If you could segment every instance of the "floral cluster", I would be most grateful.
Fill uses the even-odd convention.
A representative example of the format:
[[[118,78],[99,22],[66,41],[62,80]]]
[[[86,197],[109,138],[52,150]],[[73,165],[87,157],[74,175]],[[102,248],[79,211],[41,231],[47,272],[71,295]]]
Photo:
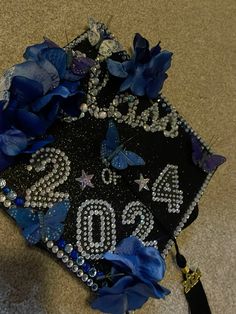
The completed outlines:
[[[163,298],[171,292],[157,283],[163,279],[165,271],[165,263],[158,250],[152,247],[145,247],[139,239],[135,237],[130,237],[123,240],[117,247],[114,253],[108,252],[104,254],[104,259],[112,263],[112,269],[111,273],[112,285],[111,287],[104,287],[99,290],[97,299],[92,302],[92,308],[97,309],[105,313],[118,314],[123,314],[129,311],[138,309],[147,301],[149,297],[158,298]]]
[[[124,91],[130,89],[133,94],[138,96],[142,96],[146,95],[148,98],[153,99],[157,97],[161,90],[163,86],[164,82],[167,77],[166,71],[170,68],[171,64],[172,53],[168,51],[164,50],[162,51],[159,43],[151,49],[149,49],[149,42],[139,34],[137,33],[134,38],[133,47],[134,50],[133,55],[130,60],[122,62],[118,62],[111,59],[107,59],[107,66],[110,73],[114,76],[121,78],[122,82],[120,87],[120,91]]]
[[[24,54],[24,62],[16,65],[5,73],[0,82],[0,171],[4,169],[14,161],[14,157],[22,153],[31,153],[53,140],[52,137],[47,137],[46,132],[58,116],[61,110],[70,115],[78,115],[81,102],[84,94],[79,88],[80,84],[80,79],[84,77],[94,63],[92,59],[74,57],[67,51],[61,48],[47,38],[43,43],[38,44],[28,47]]]

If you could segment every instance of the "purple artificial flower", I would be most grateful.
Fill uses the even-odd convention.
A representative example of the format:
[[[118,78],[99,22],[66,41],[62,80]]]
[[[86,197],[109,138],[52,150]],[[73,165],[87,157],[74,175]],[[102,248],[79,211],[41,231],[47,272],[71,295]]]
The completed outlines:
[[[163,298],[171,292],[157,283],[157,282],[163,279],[165,271],[165,263],[158,250],[151,247],[145,247],[140,240],[135,237],[130,237],[123,240],[117,247],[114,253],[108,252],[104,254],[104,259],[112,263],[111,277],[113,280],[113,285],[110,287],[104,287],[98,290],[98,298],[92,302],[92,307],[106,313],[119,314],[123,314],[127,311],[139,308],[147,301],[149,297],[158,298]]]
[[[166,71],[168,70],[171,65],[171,61],[172,53],[165,50],[161,51],[160,43],[159,43],[149,51],[149,44],[147,40],[137,33],[135,36],[133,44],[134,48],[134,53],[130,60],[122,62],[118,62],[111,59],[107,59],[107,66],[110,73],[115,76],[124,79],[120,87],[120,91],[124,91],[130,89],[133,94],[138,96],[142,96],[146,95],[150,99],[156,98],[160,92],[163,86],[164,82],[167,77]]]

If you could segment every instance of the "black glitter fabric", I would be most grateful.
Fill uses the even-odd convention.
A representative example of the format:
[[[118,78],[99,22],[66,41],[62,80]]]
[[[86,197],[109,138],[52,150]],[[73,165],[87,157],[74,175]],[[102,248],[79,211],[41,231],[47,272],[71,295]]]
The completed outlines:
[[[100,156],[101,143],[104,139],[108,128],[108,119],[96,119],[87,113],[85,117],[76,121],[69,123],[59,120],[54,124],[49,133],[55,136],[56,140],[51,146],[59,149],[67,155],[71,163],[71,170],[70,175],[66,182],[57,187],[55,191],[69,193],[71,206],[65,224],[63,238],[76,247],[77,228],[76,223],[78,207],[87,200],[96,199],[108,202],[115,211],[117,243],[124,238],[130,236],[136,227],[140,225],[140,220],[137,216],[134,224],[122,224],[122,212],[129,203],[135,201],[141,201],[153,215],[155,223],[145,241],[157,240],[159,250],[163,251],[174,232],[177,228],[188,210],[193,204],[208,175],[192,162],[191,132],[187,128],[179,116],[179,135],[174,138],[164,136],[163,132],[148,133],[141,127],[134,128],[124,123],[116,123],[122,143],[132,138],[127,144],[127,149],[136,153],[144,159],[146,164],[143,166],[129,167],[125,170],[115,172],[122,177],[117,180],[117,185],[107,185],[103,183],[101,175],[102,171],[105,167]],[[152,187],[162,170],[169,164],[178,166],[179,184],[179,189],[183,191],[183,204],[181,204],[179,213],[168,212],[168,203],[162,202],[156,202],[152,200]],[[7,180],[7,185],[19,195],[26,196],[26,190],[47,173],[51,171],[50,165],[43,172],[27,171],[26,166],[30,160],[19,160],[18,164],[5,171],[0,176]],[[118,92],[119,84],[119,79],[110,76],[109,82],[97,98],[98,106],[107,107]],[[94,174],[92,181],[94,188],[88,187],[82,190],[76,178],[81,177],[82,169],[88,174]],[[90,57],[95,58],[97,52],[86,40],[74,48],[84,52]],[[139,192],[138,184],[133,181],[139,179],[140,174],[149,179],[149,191],[144,189]],[[160,96],[159,104],[160,114],[162,117],[172,110]],[[94,219],[93,238],[100,239],[100,219]],[[89,261],[99,269],[109,271],[109,267],[101,260]],[[140,97],[140,111],[146,109],[149,104],[148,98]],[[122,60],[123,53],[113,54],[113,59]],[[88,77],[81,83],[86,94],[87,89]],[[101,77],[105,72],[107,66],[103,63]],[[120,111],[125,111],[125,103]],[[42,248],[46,248],[45,244],[40,244]]]

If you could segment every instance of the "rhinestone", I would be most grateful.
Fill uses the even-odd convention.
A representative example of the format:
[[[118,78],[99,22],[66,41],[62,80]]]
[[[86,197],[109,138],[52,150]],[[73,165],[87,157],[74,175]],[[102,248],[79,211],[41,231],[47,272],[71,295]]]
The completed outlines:
[[[64,252],[61,250],[60,249],[57,253],[57,257],[61,259],[64,255]]]
[[[55,253],[57,253],[59,249],[58,246],[54,245],[52,248],[52,252]]]
[[[80,256],[79,258],[78,256],[77,263],[80,267],[81,266],[84,264],[84,258]]]
[[[83,282],[86,282],[88,279],[89,278],[87,274],[83,274],[82,279]]]
[[[4,204],[5,207],[9,208],[11,205],[11,201],[9,200],[5,200],[3,204]]]
[[[0,178],[0,188],[4,188],[6,185],[6,181],[2,178]]]
[[[63,263],[67,263],[69,259],[70,258],[66,255],[65,254],[62,258]]]
[[[93,280],[92,279],[89,279],[87,280],[87,284],[90,288],[93,284]]]
[[[6,196],[5,195],[1,193],[0,196],[0,202],[4,202],[6,200]]]
[[[98,290],[98,284],[94,283],[91,287],[91,289],[94,293],[95,292]]]
[[[69,260],[67,263],[67,267],[70,268],[74,265],[72,264],[74,264],[72,260]]]
[[[53,241],[48,241],[47,244],[46,244],[49,249],[51,249],[54,245]]]
[[[90,277],[95,277],[97,273],[97,272],[95,268],[91,268],[88,273]]]
[[[78,266],[77,265],[73,265],[72,267],[72,271],[75,272],[79,271],[78,270]]]
[[[82,269],[79,269],[77,273],[78,278],[79,277],[82,277],[84,273]]]

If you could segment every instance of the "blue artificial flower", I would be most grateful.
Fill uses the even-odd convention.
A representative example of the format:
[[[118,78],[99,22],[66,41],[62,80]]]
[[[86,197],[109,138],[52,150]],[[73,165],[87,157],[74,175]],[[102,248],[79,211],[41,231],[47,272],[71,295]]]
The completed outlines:
[[[158,298],[163,298],[171,292],[157,283],[157,282],[163,279],[165,271],[165,263],[158,250],[151,247],[146,247],[135,237],[130,237],[123,240],[117,247],[114,253],[108,252],[104,254],[104,259],[112,263],[111,277],[113,280],[113,285],[110,287],[104,287],[98,290],[98,298],[92,302],[92,308],[97,309],[106,313],[123,314],[127,311],[139,308],[147,301],[149,297]]]
[[[30,152],[52,141],[51,140],[38,138],[46,134],[47,130],[53,123],[61,110],[70,115],[78,115],[80,112],[79,107],[83,100],[84,93],[79,90],[80,82],[79,80],[86,75],[90,68],[90,62],[86,63],[86,67],[81,65],[82,72],[79,65],[77,65],[78,74],[73,73],[68,65],[68,56],[67,52],[48,39],[45,39],[43,43],[38,44],[28,47],[24,54],[25,62],[16,65],[5,73],[2,79],[3,90],[1,94],[0,105],[0,151],[2,155],[0,162],[0,170],[2,170],[15,158],[9,158],[24,152]]]
[[[142,96],[146,95],[148,98],[152,99],[157,97],[163,86],[164,82],[167,77],[166,71],[168,70],[171,65],[171,61],[172,53],[165,50],[161,51],[160,43],[159,43],[149,51],[149,44],[147,40],[137,33],[135,36],[133,44],[134,48],[134,53],[130,60],[123,62],[118,62],[111,59],[107,59],[107,66],[110,73],[115,76],[124,79],[120,87],[120,91],[124,91],[130,89],[133,94],[138,96]]]

